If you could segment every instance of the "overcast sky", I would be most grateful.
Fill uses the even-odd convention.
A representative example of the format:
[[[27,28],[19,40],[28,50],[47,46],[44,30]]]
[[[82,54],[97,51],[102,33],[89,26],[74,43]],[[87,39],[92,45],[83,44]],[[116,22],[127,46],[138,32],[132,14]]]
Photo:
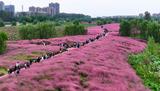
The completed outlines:
[[[16,9],[16,11],[22,11],[22,4],[24,8],[24,11],[28,11],[28,7],[31,6],[37,6],[42,7],[49,6],[47,5],[51,2],[56,2],[60,3],[60,8],[61,12],[72,13],[81,13],[93,16],[93,17],[100,16],[105,16],[122,15],[138,15],[138,14],[143,12],[148,11],[152,13],[159,13],[160,11],[160,0],[0,0],[1,1],[2,1],[6,4],[14,4]]]

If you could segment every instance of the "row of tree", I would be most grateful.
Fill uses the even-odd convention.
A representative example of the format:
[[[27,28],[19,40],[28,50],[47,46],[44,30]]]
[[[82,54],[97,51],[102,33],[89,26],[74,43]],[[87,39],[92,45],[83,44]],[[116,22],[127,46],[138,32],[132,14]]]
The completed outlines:
[[[68,21],[66,22],[75,20],[86,21],[91,21],[91,17],[86,15],[80,14],[71,14],[65,13],[61,13],[59,14],[58,14],[54,16],[39,15],[28,16],[24,14],[25,15],[16,17],[16,21],[17,21],[24,24],[27,23],[31,23],[36,24],[37,22],[52,21],[58,22],[61,21]]]
[[[141,38],[146,40],[150,37],[153,37],[154,38],[156,42],[160,42],[160,36],[159,38],[160,34],[160,25],[157,21],[153,21],[149,20],[151,21],[140,19],[133,19],[135,20],[127,21],[122,21],[120,27],[121,27],[120,32],[121,35],[124,36],[128,36]]]
[[[34,25],[30,24],[20,26],[19,29],[19,35],[21,39],[42,39],[51,38],[55,36],[56,36],[55,27],[55,25],[53,23],[49,22],[40,22],[42,23],[38,23]]]
[[[21,39],[43,39],[52,38],[57,36],[57,31],[59,31],[55,29],[56,23],[50,22],[40,22],[42,23],[32,24],[22,25],[18,28],[19,32],[19,35]],[[83,35],[87,33],[87,31],[83,25],[78,22],[80,21],[76,21],[72,23],[66,25],[63,32],[63,35]]]
[[[7,47],[6,42],[6,41],[8,38],[6,34],[7,33],[1,32],[0,33],[0,54],[4,53]]]

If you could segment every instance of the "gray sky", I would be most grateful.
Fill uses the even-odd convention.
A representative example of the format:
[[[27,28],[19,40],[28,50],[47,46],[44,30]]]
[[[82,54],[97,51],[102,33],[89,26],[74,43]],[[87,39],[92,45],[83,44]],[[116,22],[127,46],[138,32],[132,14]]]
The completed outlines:
[[[31,6],[37,6],[42,7],[49,6],[47,5],[51,2],[56,2],[60,3],[61,7],[61,12],[72,13],[81,13],[93,16],[93,17],[100,16],[105,16],[122,15],[137,15],[140,13],[144,13],[142,12],[148,11],[152,13],[159,13],[160,11],[160,0],[0,0],[5,2],[5,4],[14,4],[16,8],[16,11],[22,11],[22,4],[24,7],[24,11],[28,11],[28,7]]]

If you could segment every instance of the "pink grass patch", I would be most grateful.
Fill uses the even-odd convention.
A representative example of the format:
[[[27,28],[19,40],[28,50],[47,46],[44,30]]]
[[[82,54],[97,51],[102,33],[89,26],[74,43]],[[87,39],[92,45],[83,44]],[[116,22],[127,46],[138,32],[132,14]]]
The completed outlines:
[[[49,59],[38,64],[33,64],[30,69],[27,69],[21,72],[17,77],[15,76],[3,78],[0,79],[0,90],[13,91],[51,91],[56,89],[60,89],[63,91],[149,91],[149,89],[145,88],[142,83],[140,79],[136,74],[127,61],[127,56],[131,53],[137,53],[143,51],[146,46],[145,42],[142,42],[129,38],[117,36],[109,32],[109,35],[97,41],[84,46],[77,49],[73,49],[66,52],[58,55]],[[94,36],[102,31],[100,27],[92,27],[88,28],[90,35],[80,36],[75,36],[58,38],[46,39],[46,41],[50,41],[52,43],[44,48],[40,44],[37,49],[34,44],[29,44],[29,41],[19,41],[15,44],[9,43],[10,50],[15,50],[11,47],[18,48],[14,51],[19,53],[19,50],[24,48],[27,52],[31,52],[33,50],[37,50],[41,49],[48,50],[55,50],[59,47],[52,45],[64,42],[67,39],[73,41],[83,41],[89,38]],[[111,24],[107,25],[103,25],[111,32],[118,32],[119,28],[119,24]],[[9,54],[12,55],[13,53],[8,52],[5,56]],[[35,41],[42,41],[40,40],[32,40]],[[1,56],[0,59],[1,61]]]

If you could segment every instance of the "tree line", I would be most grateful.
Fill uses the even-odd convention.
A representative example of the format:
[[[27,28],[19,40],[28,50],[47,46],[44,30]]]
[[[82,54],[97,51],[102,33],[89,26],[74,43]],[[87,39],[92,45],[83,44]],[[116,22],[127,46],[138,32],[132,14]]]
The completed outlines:
[[[19,30],[19,35],[21,39],[45,39],[54,37],[56,35],[55,31],[55,27],[53,23],[49,22],[40,22],[42,23],[38,23],[34,25],[32,24],[23,25],[19,27],[18,32]]]
[[[160,34],[160,26],[159,22],[155,21],[151,21],[140,19],[133,19],[135,20],[127,21],[125,20],[121,22],[120,27],[121,27],[120,31],[120,35],[125,36],[135,37],[140,38],[147,40],[149,37],[153,37],[154,38],[156,42],[160,42],[160,36],[159,38]]]
[[[160,43],[160,25],[159,21],[156,21],[152,19],[150,14],[149,12],[145,12],[145,15],[143,19],[138,19],[126,20],[122,20],[120,24],[120,35],[125,36],[127,36],[139,38],[147,40],[149,37],[153,37],[155,40],[155,41]]]
[[[55,23],[51,22],[39,22],[41,23],[33,24],[21,25],[18,29],[20,38],[23,39],[43,39],[52,38],[57,36],[55,27],[56,25]],[[64,32],[63,30],[64,34],[62,35],[83,35],[87,33],[87,31],[84,26],[79,23],[79,21],[76,21],[70,24],[67,24],[64,28]]]
[[[87,33],[87,31],[83,25],[78,22],[80,21],[74,21],[72,24],[68,25],[65,26],[64,35],[83,35]]]

